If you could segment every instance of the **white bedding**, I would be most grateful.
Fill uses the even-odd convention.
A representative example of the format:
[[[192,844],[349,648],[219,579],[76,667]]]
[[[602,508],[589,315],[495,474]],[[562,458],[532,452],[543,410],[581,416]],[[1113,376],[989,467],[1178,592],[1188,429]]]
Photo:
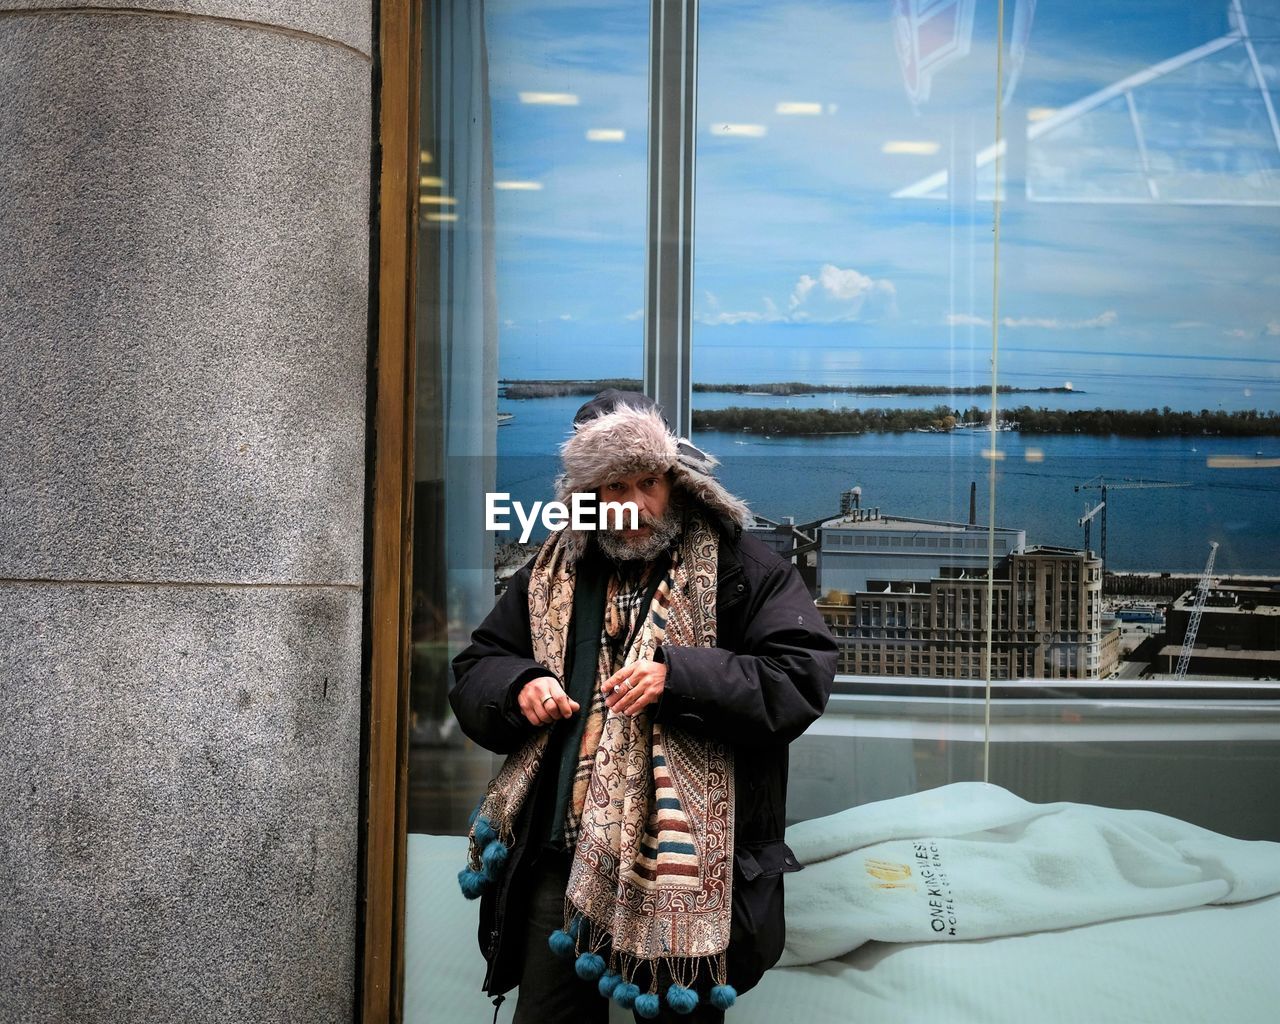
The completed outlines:
[[[1280,977],[1274,947],[1280,930],[1280,895],[1245,904],[1214,906],[1027,935],[961,942],[905,944],[871,942],[840,959],[768,972],[758,988],[746,994],[727,1018],[728,1024],[769,1024],[793,1018],[816,1024],[1122,1024],[1272,1024],[1280,1019]]]
[[[844,955],[870,940],[897,942],[958,941],[1035,933],[1221,903],[1242,903],[1280,892],[1280,844],[1236,840],[1161,814],[1072,803],[1033,804],[998,786],[968,781],[856,808],[792,826],[786,838],[806,870],[787,879],[787,944],[782,966],[810,964]]]
[[[1280,929],[1280,895],[1229,905],[1208,905],[996,938],[917,942],[871,942],[860,912],[835,912],[831,919],[843,943],[858,938],[855,949],[814,964],[774,969],[726,1015],[729,1024],[768,1024],[798,1018],[810,1024],[845,1022],[960,1024],[1054,1024],[1151,1022],[1155,1024],[1271,1024],[1280,1019],[1280,976],[1275,951]],[[455,875],[466,853],[463,837],[410,835],[408,859],[404,1020],[408,1023],[488,1024],[494,1009],[480,990],[485,967],[475,944],[476,908],[459,894]],[[891,843],[939,836],[903,815],[913,807],[936,824],[949,807],[955,836],[1011,828],[993,823],[997,811],[1039,822],[1053,812],[1026,817],[1026,807],[1060,808],[1064,805],[1024,805],[1010,794],[987,793],[960,800],[946,787],[927,794],[869,805],[793,827],[787,837],[808,868],[787,877],[789,950],[817,932],[802,901],[822,892],[823,865],[857,856],[849,846],[854,835]],[[1152,891],[1166,901],[1171,890],[1200,900],[1243,898],[1269,887],[1277,844],[1244,844],[1147,812],[1108,812],[1131,817],[1124,834],[1147,853],[1151,826],[1168,841],[1192,844],[1163,864]],[[1134,866],[1141,858],[1116,869],[1126,885],[1145,875]],[[876,856],[889,882],[902,881],[896,861]],[[500,1009],[498,1021],[510,1021],[514,992]],[[629,1024],[632,1016],[613,1007],[610,1021]],[[1188,853],[1201,877],[1187,874]],[[886,889],[885,896],[902,896],[910,889]],[[1046,832],[1032,828],[1029,836],[1042,840]],[[1115,883],[1114,875],[1092,880]]]

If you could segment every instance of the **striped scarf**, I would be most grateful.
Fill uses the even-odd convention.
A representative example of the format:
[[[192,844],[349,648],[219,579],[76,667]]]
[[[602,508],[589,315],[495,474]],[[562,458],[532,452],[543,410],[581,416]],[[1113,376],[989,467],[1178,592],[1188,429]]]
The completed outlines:
[[[656,998],[660,978],[674,982],[667,994],[671,1006],[691,998],[698,975],[705,969],[716,986],[726,986],[725,956],[730,934],[734,805],[732,754],[726,745],[654,722],[651,705],[633,716],[615,714],[606,707],[599,687],[617,665],[605,649],[598,664],[595,693],[589,705],[565,828],[576,841],[566,896],[565,926],[559,951],[576,956],[578,973],[588,979],[605,975],[598,985],[630,1009],[641,987],[649,990],[640,1000]],[[702,516],[693,515],[672,553],[672,559],[622,663],[652,659],[657,646],[714,646],[718,535]],[[541,768],[550,730],[544,727],[507,760],[489,787],[470,833],[470,872],[493,874],[492,858],[500,869],[513,840],[513,826]],[[561,680],[573,602],[575,574],[557,533],[542,547],[533,567],[528,591],[533,658]],[[488,855],[495,838],[504,849],[501,859]]]

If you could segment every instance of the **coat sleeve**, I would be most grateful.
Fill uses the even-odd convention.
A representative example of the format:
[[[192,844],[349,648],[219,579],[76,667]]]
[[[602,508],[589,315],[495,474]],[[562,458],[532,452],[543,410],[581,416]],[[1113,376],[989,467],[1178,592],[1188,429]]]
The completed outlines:
[[[770,569],[751,596],[740,652],[714,647],[661,647],[659,656],[669,669],[656,714],[657,721],[710,735],[737,745],[765,746],[792,742],[823,713],[831,692],[838,649],[800,576],[790,563],[781,561]]]
[[[528,608],[528,592],[532,560],[511,578],[506,590],[472,636],[470,645],[452,660],[453,678],[449,696],[451,706],[465,735],[487,749],[499,753],[508,753],[520,747],[533,730],[514,702],[520,688],[532,679],[552,673],[533,659]]]

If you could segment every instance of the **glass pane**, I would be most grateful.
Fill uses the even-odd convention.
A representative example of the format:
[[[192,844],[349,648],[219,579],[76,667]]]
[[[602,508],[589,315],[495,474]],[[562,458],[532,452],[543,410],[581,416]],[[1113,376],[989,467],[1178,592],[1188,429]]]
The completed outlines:
[[[475,904],[463,902],[457,883],[471,813],[504,759],[465,738],[449,706],[450,663],[546,531],[539,529],[520,543],[519,530],[488,530],[486,495],[505,492],[528,505],[552,496],[558,449],[582,400],[581,378],[637,378],[641,372],[644,271],[648,18],[644,5],[450,0],[424,6],[415,447],[415,485],[404,1020],[409,1021],[489,1021],[495,1012],[481,992],[486,966],[475,945]]]
[[[694,310],[694,441],[723,460],[717,476],[757,512],[757,537],[795,559],[842,651],[837,691],[824,715],[791,745],[785,832],[809,870],[786,878],[789,935],[821,939],[824,952],[767,974],[730,1019],[775,1021],[802,1004],[815,1020],[946,1018],[962,1005],[983,1021],[1023,1013],[1017,998],[1056,1019],[1109,1018],[1121,993],[1140,1018],[1158,995],[1195,1018],[1265,1019],[1279,996],[1256,934],[1274,929],[1280,877],[1257,864],[1212,884],[1255,887],[1235,906],[1049,918],[1012,936],[956,917],[938,836],[985,843],[983,856],[1016,858],[988,876],[1018,878],[1029,837],[1034,876],[1072,885],[1095,876],[1090,851],[1153,824],[1234,858],[1231,838],[1280,841],[1280,634],[1280,356],[1276,103],[1280,0],[1057,4],[1005,0],[1005,80],[996,88],[997,4],[972,0],[702,1],[699,31]],[[424,221],[420,330],[411,829],[410,840],[406,1019],[488,1020],[474,992],[481,965],[470,943],[474,911],[453,885],[467,815],[500,760],[463,741],[446,708],[447,662],[530,550],[462,523],[494,488],[529,503],[551,492],[558,445],[582,400],[611,383],[639,386],[644,275],[647,5],[490,4],[464,27],[435,26],[429,51],[437,119],[466,51],[484,72],[457,91],[460,115],[429,124],[432,152],[507,184]],[[1144,900],[1166,889],[1172,864],[1203,881],[1222,865],[1152,841],[1116,848],[1157,862],[1125,861]],[[1042,808],[999,820],[1000,800],[1076,806],[1099,827],[1036,846]],[[870,934],[859,897],[917,908],[898,934]],[[1088,974],[1102,948],[1124,981]],[[995,198],[1003,204],[998,261],[992,230]],[[996,987],[994,964],[1027,964]],[[849,849],[822,853],[848,827]],[[1072,906],[1098,906],[1086,884]]]
[[[447,703],[448,663],[492,605],[496,587],[525,561],[544,529],[519,544],[519,530],[486,531],[485,493],[506,492],[528,505],[551,494],[558,448],[583,397],[577,379],[640,376],[644,271],[645,156],[648,18],[633,5],[617,4],[585,12],[577,4],[444,4],[425,26],[417,392],[410,831],[465,833],[468,818],[499,760],[463,739]]]
[[[905,687],[912,678],[981,678],[986,671],[987,563],[995,566],[997,609],[1008,607],[1009,553],[1024,550],[1025,528],[1000,512],[991,546],[986,420],[991,382],[991,195],[994,190],[994,8],[965,3],[744,3],[706,0],[701,4],[694,353],[694,440],[723,458],[725,480],[760,516],[760,536],[782,551],[800,547],[799,563],[842,650],[841,673]],[[796,744],[788,814],[797,819],[917,789],[920,761],[908,743],[877,772],[852,753],[837,776],[848,785],[826,786],[825,719]],[[992,654],[997,679],[1024,673],[1002,644]]]

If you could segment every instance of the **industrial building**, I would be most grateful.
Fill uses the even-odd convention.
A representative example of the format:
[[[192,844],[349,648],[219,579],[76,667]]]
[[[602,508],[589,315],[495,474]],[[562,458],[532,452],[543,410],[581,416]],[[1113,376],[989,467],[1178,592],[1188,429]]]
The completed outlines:
[[[953,678],[982,678],[986,647],[988,530],[975,525],[888,516],[873,508],[856,510],[822,525],[818,550],[819,608],[841,647],[839,671],[858,674]],[[1050,546],[1025,547],[1025,531],[999,528],[995,531],[991,671],[993,678],[1098,678],[1103,670],[1101,623],[1101,561],[1088,552]]]
[[[1280,678],[1280,580],[1250,579],[1244,582],[1221,577],[1209,585],[1189,661],[1189,672],[1196,676],[1221,676],[1255,678]],[[1172,603],[1166,612],[1166,645],[1159,652],[1160,671],[1173,673],[1183,649],[1195,601],[1195,590],[1187,590]]]

